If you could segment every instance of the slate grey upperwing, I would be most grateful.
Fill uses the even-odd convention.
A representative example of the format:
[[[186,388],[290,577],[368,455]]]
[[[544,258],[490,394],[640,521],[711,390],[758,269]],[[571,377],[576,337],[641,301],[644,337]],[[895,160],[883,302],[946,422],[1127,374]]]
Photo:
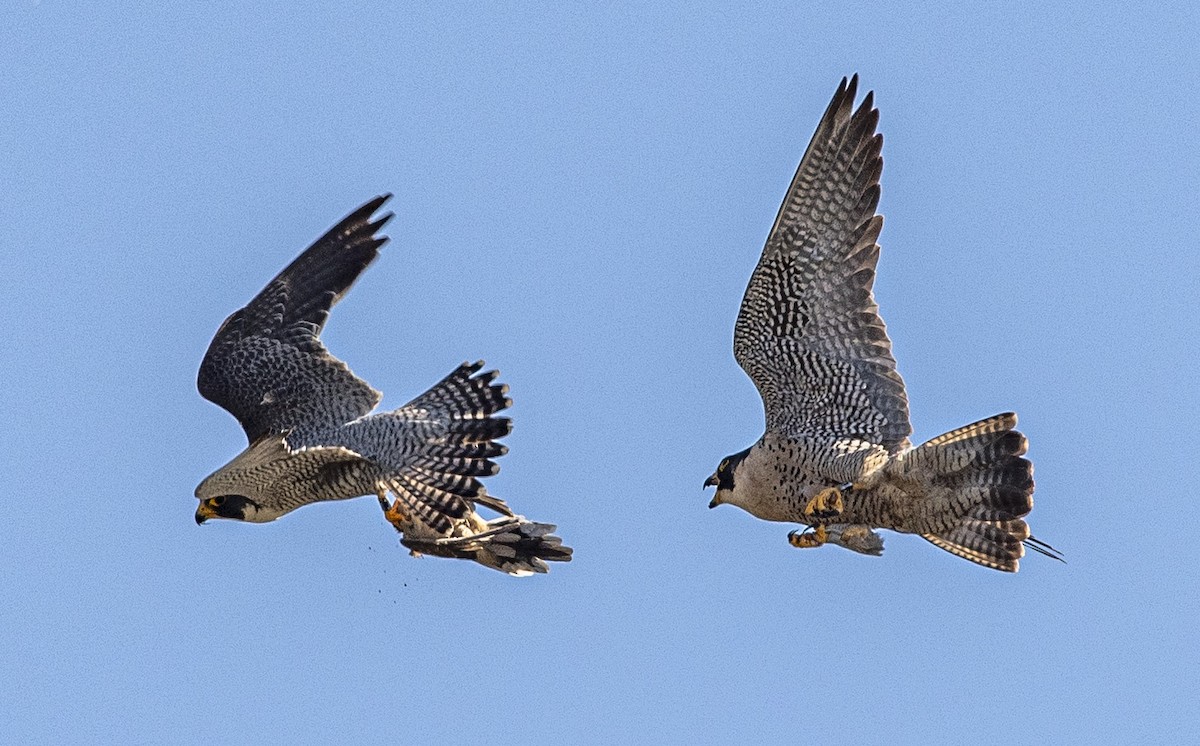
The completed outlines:
[[[858,82],[856,77],[841,82],[802,159],[747,288],[735,327],[734,350],[736,359],[756,385],[764,401],[768,429],[788,435],[834,439],[861,438],[895,452],[907,446],[909,423],[907,398],[872,291],[882,219],[876,212],[880,191],[882,135],[875,133],[879,111],[873,108],[873,93],[868,93],[856,112],[853,107]]]
[[[197,383],[201,395],[235,415],[252,443],[264,434],[342,424],[372,411],[382,395],[326,350],[319,337],[332,307],[342,298],[365,268],[374,260],[388,237],[375,235],[392,216],[391,212],[372,222],[371,217],[391,195],[384,194],[364,204],[323,235],[273,279],[257,296],[223,322],[201,363]]]

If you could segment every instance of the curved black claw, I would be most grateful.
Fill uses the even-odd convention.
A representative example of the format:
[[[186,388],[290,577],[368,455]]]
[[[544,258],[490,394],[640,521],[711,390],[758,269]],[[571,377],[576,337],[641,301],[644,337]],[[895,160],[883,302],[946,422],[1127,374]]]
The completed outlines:
[[[825,527],[819,525],[814,528],[801,531],[794,530],[788,533],[788,538],[789,542],[793,547],[800,548],[814,548],[824,545],[827,541],[828,536]]]

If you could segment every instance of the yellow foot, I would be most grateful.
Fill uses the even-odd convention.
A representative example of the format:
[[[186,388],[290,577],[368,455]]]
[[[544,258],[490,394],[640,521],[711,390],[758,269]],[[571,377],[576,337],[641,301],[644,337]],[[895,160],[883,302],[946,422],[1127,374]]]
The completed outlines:
[[[806,505],[803,512],[805,518],[814,518],[818,520],[824,520],[837,517],[844,511],[844,502],[841,490],[836,487],[829,487],[818,492]]]
[[[793,531],[789,533],[788,538],[790,544],[797,548],[813,548],[821,546],[825,544],[827,540],[827,532],[824,526],[817,526],[812,533]]]
[[[380,503],[384,510],[384,518],[395,527],[397,531],[404,532],[404,528],[409,524],[409,517],[401,511],[401,501],[398,499],[389,505],[385,497],[380,496]]]

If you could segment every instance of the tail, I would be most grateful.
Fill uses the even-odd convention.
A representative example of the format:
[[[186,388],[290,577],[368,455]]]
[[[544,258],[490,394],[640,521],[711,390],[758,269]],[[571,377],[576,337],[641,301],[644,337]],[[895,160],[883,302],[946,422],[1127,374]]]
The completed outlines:
[[[462,537],[431,539],[421,539],[406,535],[402,536],[401,543],[416,555],[425,554],[443,557],[473,560],[485,566],[516,576],[525,576],[548,572],[547,561],[566,562],[571,560],[573,549],[562,545],[561,537],[553,535],[555,525],[528,521],[523,516],[505,515],[488,522],[484,530]]]
[[[397,497],[398,513],[406,518],[395,527],[402,532],[401,543],[415,553],[472,560],[514,576],[548,572],[547,561],[570,561],[572,552],[554,532],[555,525],[533,522],[515,514],[504,501],[490,495],[478,478],[496,474],[500,469],[492,459],[507,454],[507,446],[495,441],[511,432],[511,419],[492,415],[511,406],[505,385],[493,383],[499,373],[490,371],[477,375],[484,362],[464,363],[411,403],[393,413],[409,422],[412,427],[425,428],[428,439],[410,461],[385,483]],[[487,523],[473,509],[479,504],[501,514]]]
[[[957,429],[937,437],[913,450],[901,460],[904,477],[921,479],[930,510],[929,523],[944,524],[950,518],[951,526],[922,536],[942,549],[981,565],[1006,572],[1016,572],[1027,548],[1060,560],[1062,555],[1048,545],[1032,537],[1024,517],[1033,509],[1033,464],[1023,457],[1029,447],[1026,438],[1016,430],[1017,418],[1014,413],[1004,413]]]
[[[419,397],[392,414],[408,421],[410,427],[427,430],[428,439],[396,475],[390,478],[387,485],[409,510],[439,532],[449,531],[452,519],[462,519],[471,509],[471,503],[484,505],[498,512],[512,515],[504,502],[490,497],[477,477],[495,475],[500,467],[491,459],[507,454],[507,446],[495,441],[511,432],[511,419],[492,415],[512,405],[505,385],[493,383],[498,373],[492,370],[476,376],[484,362],[464,363]]]

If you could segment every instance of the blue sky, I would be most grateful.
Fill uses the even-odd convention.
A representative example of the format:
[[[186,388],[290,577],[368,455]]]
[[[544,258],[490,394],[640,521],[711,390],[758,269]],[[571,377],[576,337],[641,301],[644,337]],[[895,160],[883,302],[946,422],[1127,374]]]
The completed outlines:
[[[488,742],[740,742],[816,738],[833,743],[1178,742],[1197,730],[1196,564],[1193,515],[1198,405],[1194,334],[1200,170],[1197,11],[1178,5],[784,3],[742,6],[364,4],[354,10],[265,3],[186,6],[10,1],[0,12],[0,214],[6,342],[0,352],[4,499],[0,500],[0,714],[5,740]],[[786,527],[727,508],[709,511],[701,483],[723,456],[746,447],[762,432],[761,402],[731,355],[732,328],[742,293],[798,159],[841,76],[856,72],[877,96],[884,142],[882,257],[876,291],[911,399],[916,442],[1009,408],[1018,412],[1038,472],[1034,532],[1067,554],[1067,566],[1032,556],[1016,577],[985,571],[912,537],[889,534],[883,558],[788,547]],[[195,393],[195,370],[218,323],[344,213],[380,191],[395,192],[389,246],[330,319],[326,343],[398,407],[464,360],[486,359],[511,386],[515,429],[492,490],[532,518],[556,522],[577,558],[544,577],[511,579],[468,563],[409,558],[372,499],[308,507],[270,525],[193,524],[194,485],[244,446],[236,421]]]

